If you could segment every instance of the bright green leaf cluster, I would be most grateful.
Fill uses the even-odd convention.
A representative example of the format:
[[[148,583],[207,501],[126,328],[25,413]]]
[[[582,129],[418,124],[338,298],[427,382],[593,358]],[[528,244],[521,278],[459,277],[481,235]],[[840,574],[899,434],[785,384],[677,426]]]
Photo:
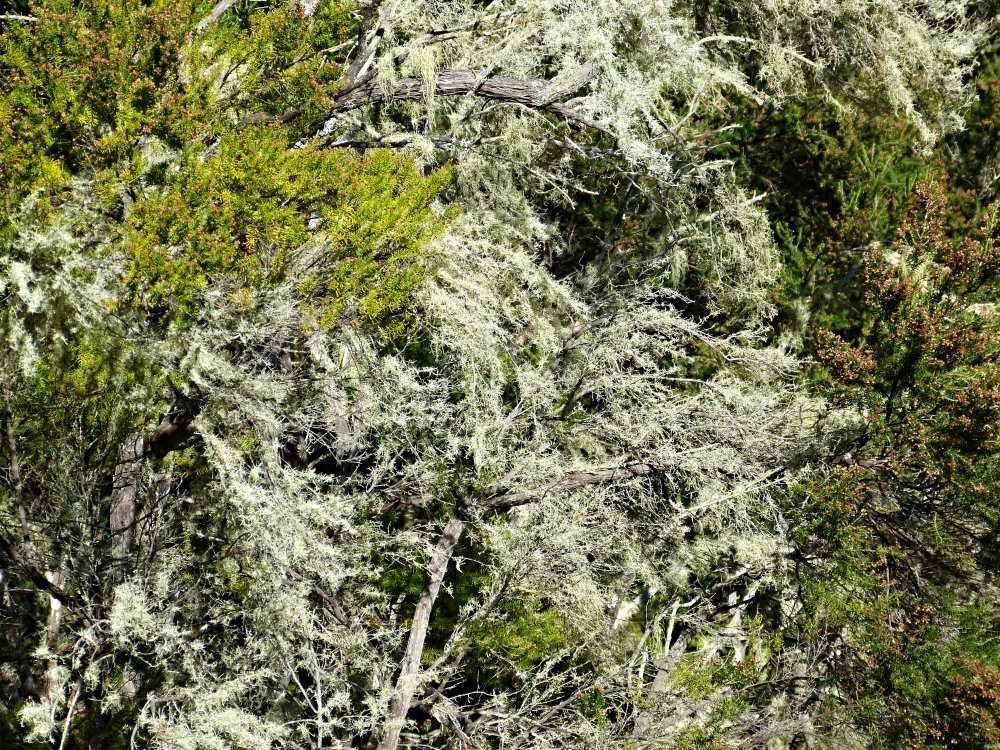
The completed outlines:
[[[421,256],[427,243],[446,221],[427,210],[450,178],[447,168],[426,177],[418,175],[410,162],[386,151],[376,151],[359,158],[347,153],[315,147],[290,148],[285,131],[275,126],[249,128],[223,137],[212,154],[198,148],[188,152],[167,186],[133,207],[123,245],[130,261],[125,283],[129,293],[128,304],[153,320],[186,322],[197,316],[206,292],[223,292],[225,304],[246,304],[255,286],[276,284],[289,279],[288,269],[297,255],[322,245],[324,260],[293,279],[302,301],[315,309],[322,325],[334,325],[343,313],[380,325],[404,309],[407,300],[424,276]]]

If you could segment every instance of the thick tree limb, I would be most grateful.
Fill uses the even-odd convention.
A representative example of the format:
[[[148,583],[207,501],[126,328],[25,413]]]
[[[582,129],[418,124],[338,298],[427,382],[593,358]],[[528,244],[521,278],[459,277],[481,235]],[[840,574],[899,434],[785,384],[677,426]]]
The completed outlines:
[[[457,543],[467,523],[456,510],[446,525],[438,541],[428,568],[428,579],[417,602],[404,657],[393,695],[390,702],[385,724],[385,734],[379,745],[379,750],[396,750],[402,728],[414,697],[421,658],[429,626],[432,610]]]
[[[609,132],[606,124],[594,120],[558,101],[592,80],[595,70],[594,66],[585,65],[564,85],[554,88],[550,82],[541,80],[525,80],[504,76],[492,76],[489,71],[459,68],[442,71],[434,83],[434,94],[438,96],[450,96],[471,95],[524,106],[531,109],[549,112],[605,133]],[[408,77],[398,81],[390,92],[386,93],[377,82],[371,81],[345,91],[338,99],[331,116],[372,104],[423,99],[426,93],[424,83],[420,78]]]
[[[114,474],[110,526],[113,537],[113,552],[115,560],[124,561],[131,551],[137,521],[140,498],[138,494],[141,462],[148,457],[161,458],[184,445],[194,435],[190,424],[197,412],[197,407],[189,404],[179,394],[147,438],[140,433],[129,434],[119,448],[119,459]]]
[[[371,0],[359,24],[357,40],[351,62],[346,72],[346,79],[355,83],[370,65],[376,48],[384,35],[384,28],[379,24],[370,40],[369,35],[375,16],[382,4],[383,0]]]
[[[112,503],[110,518],[110,526],[113,537],[113,553],[116,560],[125,561],[131,549],[137,515],[138,490],[140,462],[144,455],[146,442],[141,434],[133,433],[127,437],[119,448],[119,462],[115,469],[113,482]],[[125,577],[123,571],[118,574],[117,578]]]

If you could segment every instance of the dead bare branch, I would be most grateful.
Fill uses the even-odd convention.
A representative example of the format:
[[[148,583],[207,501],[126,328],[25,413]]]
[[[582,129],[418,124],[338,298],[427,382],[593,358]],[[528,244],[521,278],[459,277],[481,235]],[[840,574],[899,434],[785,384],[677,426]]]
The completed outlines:
[[[494,76],[489,71],[458,68],[442,71],[434,83],[434,93],[439,97],[470,95],[523,106],[530,109],[548,112],[598,131],[611,134],[607,124],[593,119],[559,101],[590,82],[595,72],[594,65],[585,65],[560,86],[553,86],[551,82],[542,80],[525,80],[504,76]],[[347,90],[338,97],[337,103],[331,113],[331,119],[339,114],[373,104],[421,100],[426,94],[424,82],[418,78],[408,77],[398,81],[390,92],[386,93],[378,83],[371,81]]]

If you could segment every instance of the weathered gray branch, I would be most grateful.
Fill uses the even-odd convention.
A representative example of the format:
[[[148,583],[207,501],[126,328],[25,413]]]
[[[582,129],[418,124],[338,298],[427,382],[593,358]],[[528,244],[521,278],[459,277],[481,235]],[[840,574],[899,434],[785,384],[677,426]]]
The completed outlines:
[[[657,672],[649,689],[650,694],[654,701],[666,691],[669,683],[669,678],[693,639],[694,633],[691,629],[680,635],[676,641],[670,646],[667,652],[659,662]],[[640,711],[636,718],[633,734],[634,739],[640,741],[649,739],[654,728],[657,707],[655,703]]]
[[[201,33],[210,25],[216,21],[228,10],[239,2],[239,0],[220,0],[212,9],[209,14],[200,21],[196,27],[196,33]]]
[[[39,19],[33,16],[14,14],[0,14],[0,21],[18,21],[28,23],[36,23]]]
[[[364,72],[370,65],[378,45],[384,35],[384,29],[380,23],[376,25],[374,33],[369,39],[369,33],[376,16],[384,0],[371,0],[368,5],[361,19],[359,25],[354,57],[347,69],[345,76],[348,81],[357,82]]]
[[[456,545],[467,523],[456,510],[446,525],[437,543],[428,568],[428,579],[416,604],[406,649],[385,722],[385,733],[378,750],[396,750],[402,728],[414,697],[421,660],[433,608]]]
[[[133,433],[127,436],[119,448],[119,459],[114,472],[110,525],[114,558],[122,563],[131,551],[138,516],[140,471],[143,460],[150,457],[162,458],[185,444],[194,434],[190,424],[197,412],[197,406],[188,403],[178,396],[156,426],[147,437],[140,433]],[[119,572],[118,577],[124,576],[124,572]]]
[[[110,525],[113,541],[112,545],[114,558],[119,561],[125,561],[131,549],[137,513],[138,490],[140,463],[145,453],[145,440],[141,434],[133,433],[128,436],[119,448],[119,461],[114,472]],[[124,578],[124,571],[119,571],[116,578]]]
[[[608,132],[607,125],[594,120],[559,101],[592,80],[595,70],[594,66],[585,65],[564,84],[557,87],[545,80],[525,80],[504,76],[492,76],[489,71],[460,68],[444,70],[436,77],[433,93],[437,96],[452,96],[471,95],[524,106],[531,109],[545,111],[603,132]],[[425,84],[420,78],[408,77],[398,81],[388,94],[375,80],[347,90],[338,99],[331,116],[372,104],[423,99],[426,94]]]

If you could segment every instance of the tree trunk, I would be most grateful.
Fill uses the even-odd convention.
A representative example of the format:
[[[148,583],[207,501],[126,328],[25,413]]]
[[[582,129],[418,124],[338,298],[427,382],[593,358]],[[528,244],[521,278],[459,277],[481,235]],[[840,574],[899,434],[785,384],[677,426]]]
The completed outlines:
[[[118,465],[115,470],[110,523],[112,542],[113,557],[117,565],[121,566],[114,575],[114,581],[120,581],[124,576],[124,566],[131,549],[137,513],[138,475],[141,460],[145,452],[145,441],[141,434],[133,433],[126,438],[120,448]]]

